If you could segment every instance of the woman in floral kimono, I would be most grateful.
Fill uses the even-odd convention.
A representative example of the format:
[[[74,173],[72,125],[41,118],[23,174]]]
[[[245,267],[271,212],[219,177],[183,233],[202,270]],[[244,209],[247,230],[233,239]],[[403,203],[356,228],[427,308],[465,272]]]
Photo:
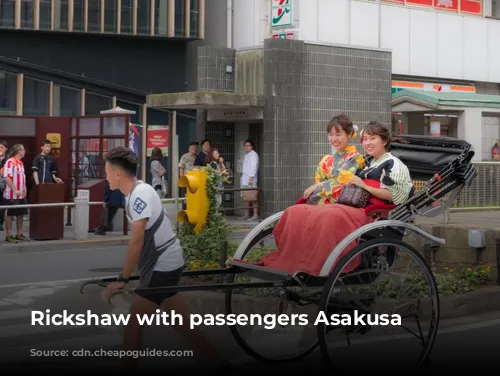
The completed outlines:
[[[315,175],[315,184],[306,189],[303,196],[297,203],[303,203],[321,205],[335,203],[339,196],[343,186],[355,175],[356,171],[363,169],[365,164],[363,156],[358,153],[354,145],[349,145],[349,141],[357,136],[357,128],[346,115],[341,114],[335,116],[328,124],[327,129],[329,142],[335,150],[334,154],[325,155],[318,165]]]

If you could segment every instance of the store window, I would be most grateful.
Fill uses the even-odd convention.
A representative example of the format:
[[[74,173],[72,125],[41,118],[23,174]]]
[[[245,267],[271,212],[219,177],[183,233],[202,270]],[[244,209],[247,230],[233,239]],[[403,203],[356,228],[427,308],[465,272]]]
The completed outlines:
[[[81,90],[66,87],[57,85],[53,86],[52,112],[53,116],[81,116]]]
[[[0,2],[0,27],[7,28],[14,28],[15,26],[15,0],[3,0],[1,1]]]
[[[155,36],[168,36],[168,0],[155,0]]]
[[[120,32],[123,34],[132,34],[133,30],[133,0],[122,0],[121,3],[121,21]]]
[[[115,0],[106,0],[105,3],[103,11],[104,11],[104,32],[109,33],[116,33],[117,11],[117,1]]]
[[[150,29],[151,17],[151,4],[150,0],[142,0],[137,2],[138,3],[137,10],[137,34],[142,35],[150,35],[151,27]]]
[[[142,105],[135,103],[118,100],[117,101],[117,106],[123,109],[130,111],[134,111],[136,113],[134,114],[129,114],[129,118],[131,123],[138,124],[142,121]]]
[[[68,31],[68,0],[54,0],[54,29],[61,31]]]
[[[500,0],[484,0],[484,13],[486,17],[497,19],[500,19]]]
[[[52,0],[40,0],[39,7],[39,30],[50,30],[51,28],[51,21],[52,17],[51,6]]]
[[[49,111],[49,96],[50,86],[48,82],[44,82],[39,80],[32,79],[25,76],[23,82],[23,115],[48,115]]]
[[[16,110],[17,81],[17,75],[5,72],[0,71],[0,114],[15,114]]]

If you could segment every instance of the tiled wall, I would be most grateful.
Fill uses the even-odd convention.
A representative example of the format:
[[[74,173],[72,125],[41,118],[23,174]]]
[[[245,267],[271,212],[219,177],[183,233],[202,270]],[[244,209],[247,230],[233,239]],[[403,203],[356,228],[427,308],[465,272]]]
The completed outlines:
[[[326,131],[327,123],[336,113],[343,112],[349,115],[355,124],[362,126],[372,120],[380,121],[390,127],[391,117],[391,56],[390,52],[311,44],[307,44],[299,40],[267,39],[264,46],[264,74],[266,105],[264,112],[264,131],[260,173],[264,197],[264,215],[266,216],[282,210],[294,203],[304,190],[313,183],[315,169],[322,156],[330,152]]]
[[[226,48],[218,47],[202,46],[198,48],[198,90],[219,91],[234,91],[235,83],[234,75],[235,57],[235,50]],[[232,67],[232,72],[228,73],[225,67]]]

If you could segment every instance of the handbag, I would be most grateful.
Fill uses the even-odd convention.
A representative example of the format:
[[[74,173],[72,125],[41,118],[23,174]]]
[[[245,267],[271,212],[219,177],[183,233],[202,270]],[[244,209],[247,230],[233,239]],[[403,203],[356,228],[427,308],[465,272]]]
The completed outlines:
[[[342,190],[340,195],[337,201],[337,203],[354,207],[359,208],[365,208],[368,204],[371,196],[369,192],[364,189],[354,185],[345,185]]]

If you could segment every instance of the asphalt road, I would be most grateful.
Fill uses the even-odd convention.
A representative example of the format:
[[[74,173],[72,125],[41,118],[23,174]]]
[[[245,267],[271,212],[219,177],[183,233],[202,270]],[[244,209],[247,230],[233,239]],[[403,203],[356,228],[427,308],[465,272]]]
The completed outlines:
[[[117,371],[120,359],[112,354],[96,356],[81,356],[77,353],[71,354],[72,350],[120,350],[122,341],[122,326],[99,327],[94,324],[88,327],[31,325],[32,311],[59,313],[66,309],[69,313],[84,313],[88,310],[95,314],[116,313],[126,313],[128,307],[124,301],[117,301],[117,308],[101,300],[102,287],[89,286],[82,295],[79,291],[81,282],[76,279],[115,275],[115,271],[104,269],[98,273],[94,269],[120,267],[125,253],[123,247],[88,251],[64,251],[30,254],[0,256],[0,370],[27,370],[32,369],[40,371],[40,364],[55,366],[60,370],[82,371],[87,369],[102,370],[104,366]],[[480,372],[488,371],[495,365],[500,345],[500,313],[490,313],[464,319],[442,322],[430,363],[422,368],[422,372],[464,370]],[[348,348],[344,336],[336,335],[331,340],[334,366],[342,368],[388,369],[410,367],[410,361],[415,360],[420,348],[417,341],[409,336],[401,340],[380,341],[381,336],[371,337],[359,349],[354,345]],[[234,340],[228,328],[223,326],[203,327],[209,338],[221,354],[241,370],[254,371],[270,368],[282,371],[311,370],[326,367],[318,351],[297,362],[266,365],[249,357]],[[193,351],[191,345],[170,326],[144,328],[144,347],[150,350]],[[141,362],[142,367],[160,367],[164,370],[188,371],[193,368],[206,371],[208,366],[197,352],[191,354],[185,352],[179,356],[147,356]],[[296,332],[280,334],[275,330],[261,330],[252,332],[258,345],[266,355],[296,348]],[[69,351],[71,356],[47,356],[39,351],[56,350]],[[222,302],[215,313],[224,313]],[[397,335],[406,333],[398,328]],[[37,351],[44,356],[32,356]]]

